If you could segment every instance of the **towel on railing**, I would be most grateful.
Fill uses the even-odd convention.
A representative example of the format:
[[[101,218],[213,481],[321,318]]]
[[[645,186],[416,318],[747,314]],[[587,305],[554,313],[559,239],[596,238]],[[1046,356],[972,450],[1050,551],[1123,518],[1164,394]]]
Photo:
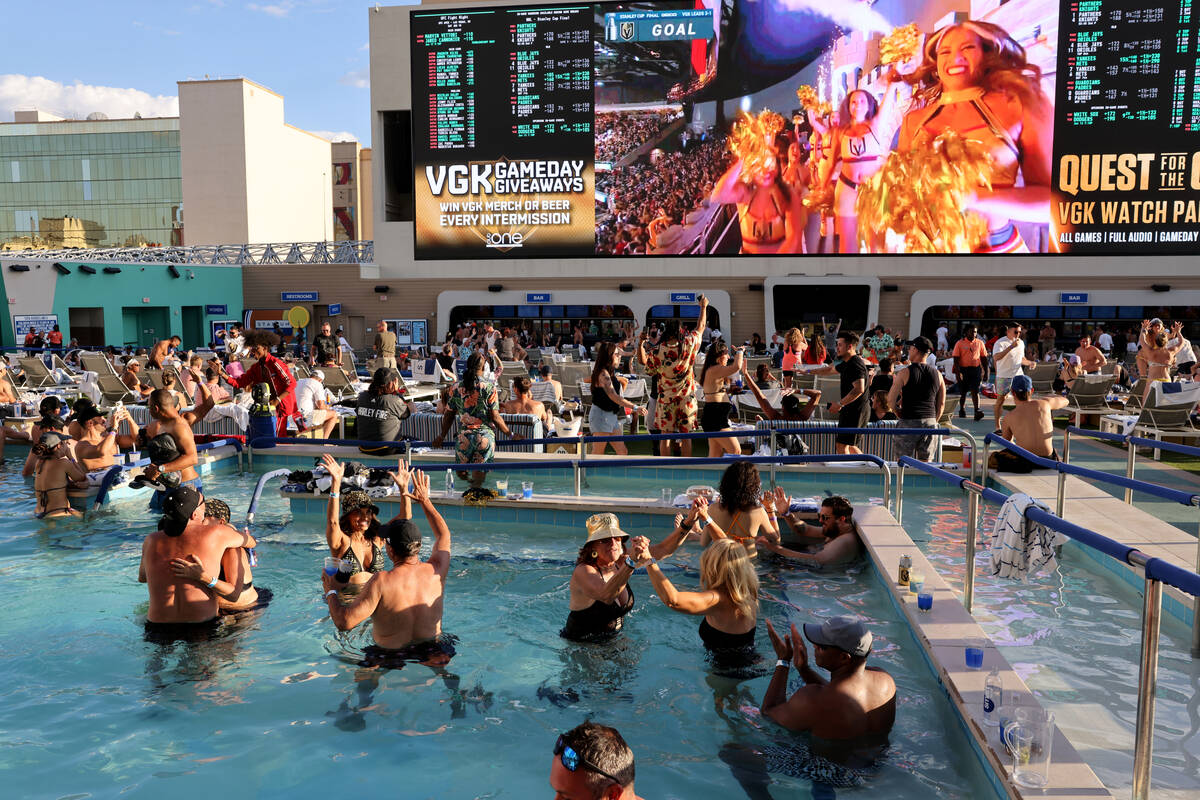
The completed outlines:
[[[997,516],[990,545],[990,563],[992,575],[1025,581],[1030,573],[1038,572],[1044,567],[1048,571],[1056,568],[1055,547],[1063,542],[1060,535],[1041,524],[1032,522],[1024,515],[1031,505],[1050,511],[1027,494],[1015,493],[1006,500]]]

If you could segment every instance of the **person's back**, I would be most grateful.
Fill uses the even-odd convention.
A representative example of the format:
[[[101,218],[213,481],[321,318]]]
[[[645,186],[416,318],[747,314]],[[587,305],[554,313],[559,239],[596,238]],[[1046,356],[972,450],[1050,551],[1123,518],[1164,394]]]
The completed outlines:
[[[1055,431],[1051,412],[1068,404],[1067,398],[1058,396],[1053,397],[1024,399],[1016,395],[1016,406],[1004,416],[1002,427],[1003,436],[1034,455],[1049,458],[1055,455],[1053,440]]]
[[[315,408],[323,407],[325,395],[325,389],[320,380],[311,377],[298,380],[295,392],[298,410],[303,414],[311,414]]]
[[[372,637],[379,646],[391,649],[400,648],[412,642],[436,638],[441,632],[444,595],[444,578],[430,562],[401,563],[391,570],[379,573],[371,579],[378,582],[379,600],[372,617]]]

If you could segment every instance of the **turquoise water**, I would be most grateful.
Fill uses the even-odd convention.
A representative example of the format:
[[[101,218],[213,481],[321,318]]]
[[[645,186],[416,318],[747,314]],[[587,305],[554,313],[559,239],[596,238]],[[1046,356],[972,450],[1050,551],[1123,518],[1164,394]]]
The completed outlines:
[[[1,625],[0,678],[9,689],[0,713],[0,758],[9,797],[209,797],[218,795],[275,797],[367,791],[405,797],[544,797],[555,735],[590,717],[620,729],[637,754],[637,793],[649,798],[726,798],[744,795],[721,756],[772,743],[803,744],[758,715],[767,676],[736,683],[709,674],[696,632],[698,620],[673,613],[659,602],[642,574],[631,582],[639,600],[620,640],[607,646],[569,644],[556,635],[566,613],[567,588],[579,531],[497,524],[455,527],[444,628],[460,640],[447,678],[419,665],[385,673],[368,697],[353,658],[368,638],[365,628],[338,636],[320,597],[319,566],[325,551],[319,519],[292,519],[285,501],[268,492],[255,525],[260,544],[255,582],[276,592],[272,606],[216,642],[160,648],[142,640],[145,588],[136,582],[140,543],[152,522],[134,502],[118,503],[86,522],[40,527],[31,520],[32,488],[14,472],[19,461],[10,456],[0,482],[0,566],[10,598]],[[873,662],[891,671],[899,687],[899,714],[886,762],[865,788],[837,791],[842,797],[991,798],[995,793],[909,632],[866,565],[835,576],[764,564],[762,615],[784,623],[849,612],[865,617],[877,637]],[[254,478],[227,474],[209,482],[208,494],[226,499],[239,517],[248,505]],[[772,773],[771,797],[808,797],[809,779]],[[693,549],[670,574],[678,586],[695,588],[697,554]],[[759,650],[771,653],[760,625]]]

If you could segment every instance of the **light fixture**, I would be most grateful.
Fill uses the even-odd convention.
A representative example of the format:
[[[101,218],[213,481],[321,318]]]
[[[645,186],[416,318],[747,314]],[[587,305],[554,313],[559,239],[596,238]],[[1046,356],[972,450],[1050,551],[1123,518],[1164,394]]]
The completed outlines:
[[[882,292],[898,292],[900,287],[896,284],[882,284],[880,288]]]
[[[26,272],[30,271],[29,265],[23,264],[9,264],[9,270],[15,272]]]
[[[619,285],[619,291],[625,293],[633,292],[634,288],[633,284],[624,283]]]
[[[1167,284],[1152,284],[1151,287],[1154,292],[1163,293],[1170,292],[1171,286]]]
[[[495,293],[499,293],[503,290],[503,286],[500,284],[490,284],[487,288],[489,292]]]
[[[51,266],[60,274],[67,275],[71,274],[71,270],[62,264],[57,262],[56,262]]]
[[[764,285],[761,283],[752,283],[748,285],[748,290],[752,292],[764,292]]]
[[[102,268],[105,274],[120,274],[123,270],[119,267],[115,267],[110,266]]]
[[[177,267],[173,264],[168,264],[167,269],[172,278],[180,278],[181,275]]]
[[[1031,293],[1033,290],[1033,286],[1026,284],[1019,284],[1015,286],[1016,292],[1024,294]]]
[[[91,275],[93,275],[97,272],[95,268],[91,266],[82,263],[79,267],[80,272]]]
[[[376,285],[374,288],[374,292],[378,294],[385,294],[389,292],[390,287],[387,285]]]

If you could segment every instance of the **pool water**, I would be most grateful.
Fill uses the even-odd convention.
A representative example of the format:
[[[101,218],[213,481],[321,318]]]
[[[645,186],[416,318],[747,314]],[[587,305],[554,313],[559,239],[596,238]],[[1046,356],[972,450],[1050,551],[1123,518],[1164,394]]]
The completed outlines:
[[[364,627],[340,636],[328,618],[318,582],[325,542],[319,518],[292,519],[285,501],[268,492],[257,515],[260,563],[254,581],[276,593],[272,606],[213,643],[159,647],[142,640],[146,591],[136,580],[141,540],[153,522],[135,502],[117,503],[85,522],[40,526],[31,519],[32,491],[8,457],[0,482],[0,566],[10,598],[1,625],[0,678],[9,689],[0,716],[7,797],[209,797],[371,792],[409,798],[548,797],[547,778],[555,736],[589,717],[618,728],[636,752],[639,795],[660,798],[729,798],[743,794],[723,758],[772,743],[804,743],[760,717],[757,708],[770,676],[735,683],[709,674],[696,630],[699,621],[665,609],[641,573],[631,581],[638,600],[621,638],[609,645],[576,645],[559,638],[575,550],[584,532],[489,524],[455,528],[444,628],[460,640],[447,676],[416,664],[380,675],[377,686],[356,682],[355,655],[370,638]],[[787,567],[762,565],[762,616],[784,623],[849,612],[865,618],[877,637],[872,662],[891,671],[899,687],[899,710],[886,761],[865,787],[838,791],[843,797],[991,798],[997,795],[914,641],[867,565],[830,576]],[[224,474],[207,481],[209,494],[227,500],[238,518],[247,508],[255,477]],[[764,797],[808,797],[813,783],[801,775],[772,774]],[[682,588],[698,587],[694,548],[668,574]],[[761,624],[758,643],[768,666],[774,659]]]

